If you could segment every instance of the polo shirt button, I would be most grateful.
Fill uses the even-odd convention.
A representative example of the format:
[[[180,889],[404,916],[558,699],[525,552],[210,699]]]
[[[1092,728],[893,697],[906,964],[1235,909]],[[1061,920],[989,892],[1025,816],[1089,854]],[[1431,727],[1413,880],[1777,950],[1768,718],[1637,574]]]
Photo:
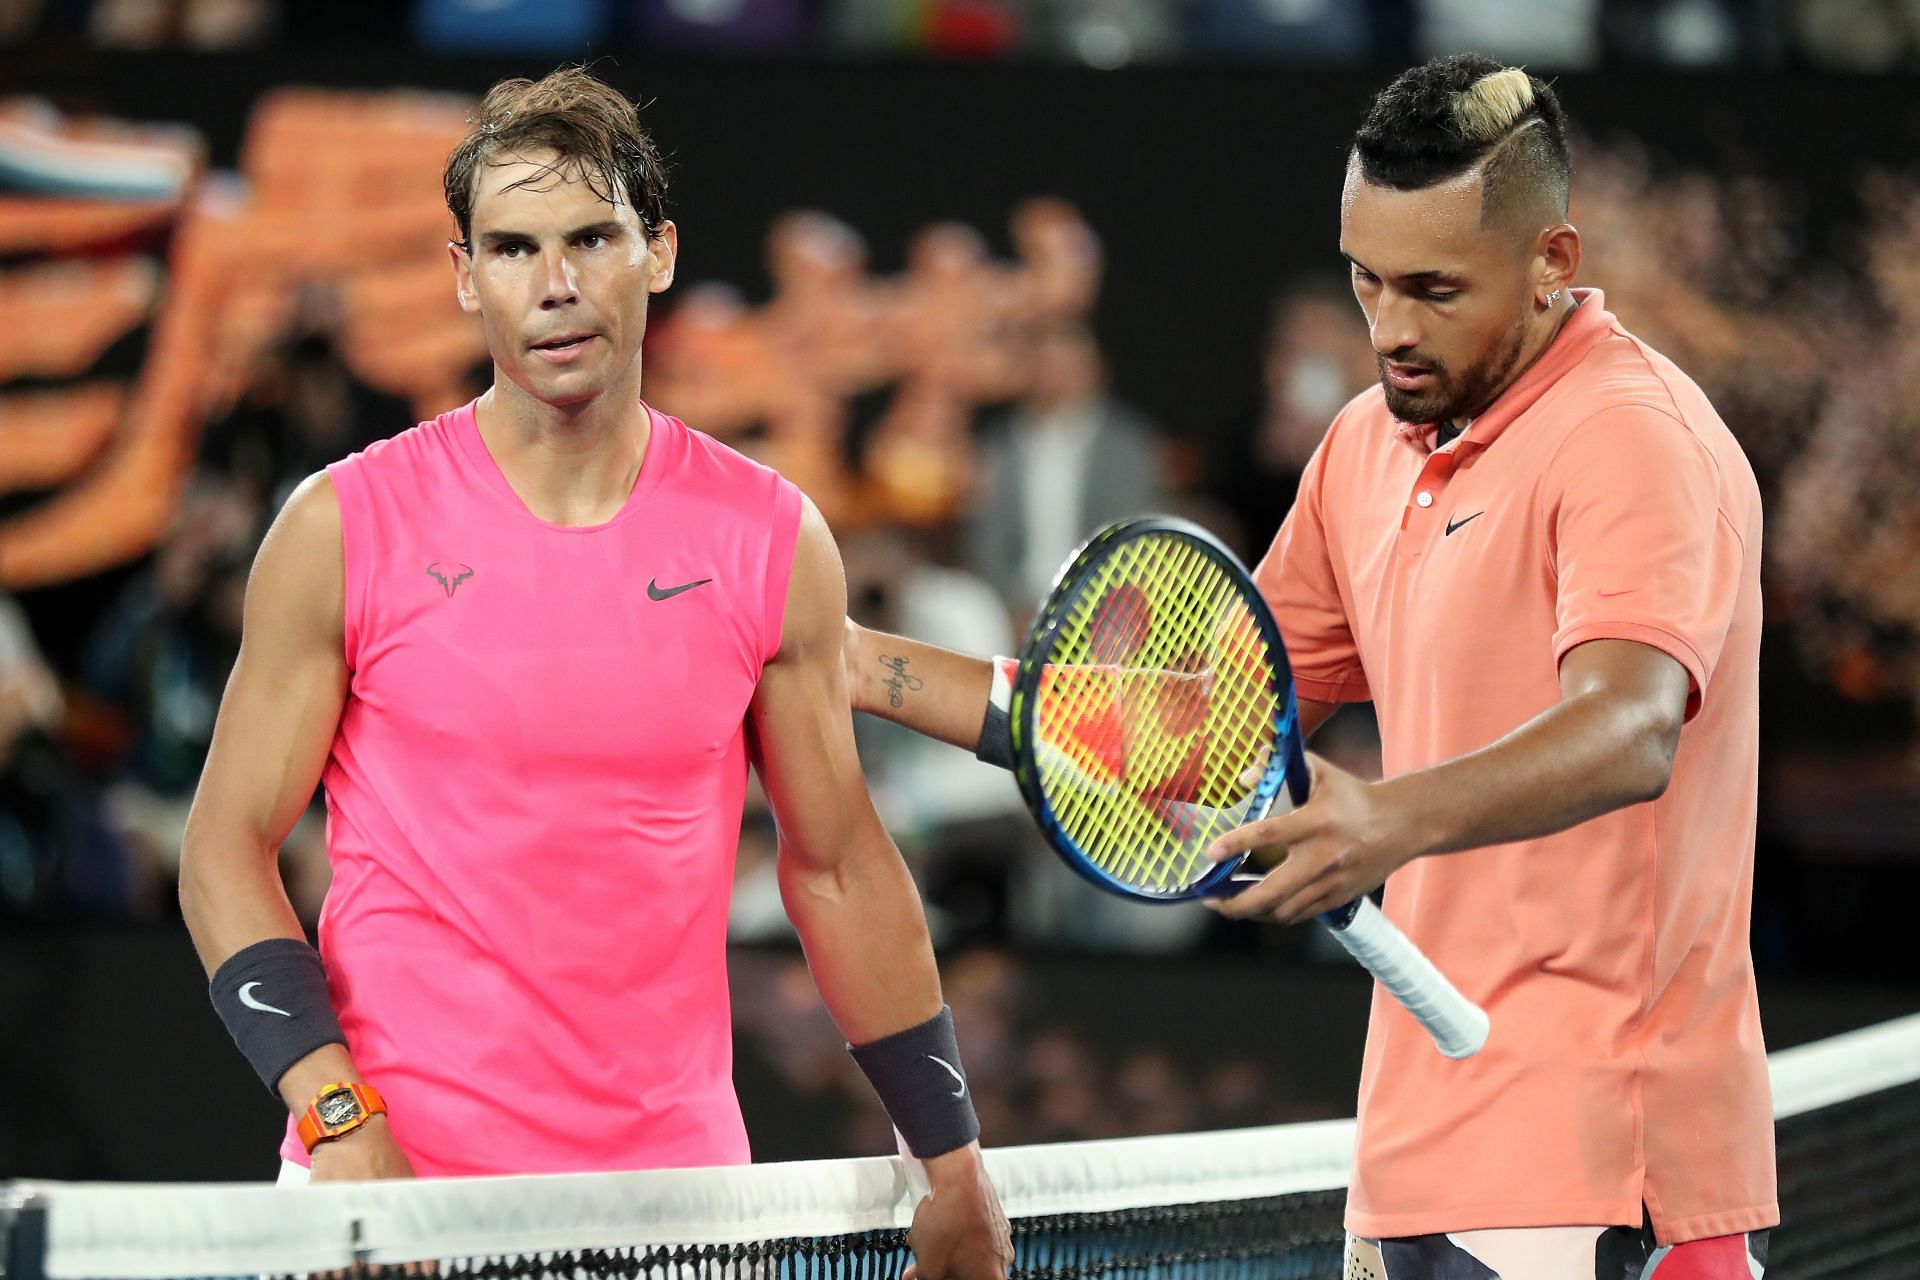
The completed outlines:
[[[1416,501],[1417,505],[1423,508],[1430,507],[1433,503],[1434,499],[1431,493],[1427,491],[1420,491],[1416,496]]]

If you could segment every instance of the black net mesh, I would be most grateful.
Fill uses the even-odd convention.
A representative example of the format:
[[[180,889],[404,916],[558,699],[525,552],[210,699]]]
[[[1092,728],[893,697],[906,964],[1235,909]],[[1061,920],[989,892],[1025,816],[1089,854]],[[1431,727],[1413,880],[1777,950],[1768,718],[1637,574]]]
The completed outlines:
[[[1913,1280],[1920,1275],[1920,1083],[1909,1083],[1780,1120],[1775,1131],[1783,1224],[1774,1234],[1766,1274],[1769,1280],[1826,1280]]]
[[[1015,1219],[1016,1275],[1024,1280],[1118,1280],[1301,1280],[1338,1276],[1343,1238],[1340,1223],[1343,1190],[1224,1202]],[[441,1265],[439,1274],[452,1280],[784,1280],[894,1280],[910,1259],[904,1230],[887,1230],[722,1246],[567,1252],[534,1257],[459,1260]]]

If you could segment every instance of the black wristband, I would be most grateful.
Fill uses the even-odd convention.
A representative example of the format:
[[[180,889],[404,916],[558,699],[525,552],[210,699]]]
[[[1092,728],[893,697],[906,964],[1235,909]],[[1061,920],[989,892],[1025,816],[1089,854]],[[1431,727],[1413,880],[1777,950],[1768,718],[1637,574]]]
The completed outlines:
[[[986,712],[975,757],[984,762],[1009,771],[1015,767],[1010,732],[1010,716],[1008,710],[990,702]]]
[[[849,1046],[849,1051],[873,1087],[887,1113],[912,1155],[927,1160],[967,1145],[979,1136],[980,1128],[961,1066],[950,1009],[944,1005],[940,1013],[926,1022],[862,1046]]]
[[[269,1089],[277,1094],[278,1079],[295,1063],[323,1045],[347,1042],[329,999],[324,968],[317,950],[302,940],[273,937],[242,949],[220,966],[210,983],[211,1000],[237,1046]]]

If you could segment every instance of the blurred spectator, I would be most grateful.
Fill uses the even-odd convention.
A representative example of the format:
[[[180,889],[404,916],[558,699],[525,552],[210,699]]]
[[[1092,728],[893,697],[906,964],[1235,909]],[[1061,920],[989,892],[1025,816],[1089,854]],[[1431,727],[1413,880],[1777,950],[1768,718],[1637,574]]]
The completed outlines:
[[[1105,363],[1091,331],[1082,323],[1045,323],[1027,338],[1028,388],[1015,408],[996,424],[981,451],[981,489],[970,514],[969,563],[1009,601],[1022,627],[1067,556],[1089,533],[1114,520],[1158,508],[1161,498],[1158,447],[1153,427],[1143,415],[1109,395]]]
[[[1906,0],[1796,0],[1793,10],[1794,33],[1810,61],[1820,68],[1851,73],[1882,73],[1913,66],[1920,47],[1920,10]]]
[[[1419,7],[1420,57],[1430,57],[1470,50],[1487,54],[1510,64],[1526,65],[1534,69],[1580,69],[1596,64],[1599,54],[1598,14],[1601,0],[1421,0]]]
[[[577,56],[600,45],[608,31],[610,14],[608,0],[414,0],[414,36],[422,48],[434,52],[543,53],[552,56]]]
[[[259,46],[271,36],[279,15],[278,0],[95,0],[90,15],[90,32],[95,43],[106,48],[151,49],[177,45],[204,50],[226,50]]]
[[[1690,67],[1725,66],[1738,63],[1769,68],[1779,64],[1785,44],[1783,25],[1788,0],[1604,0],[1600,17],[1602,39],[1609,59],[1623,62],[1654,63]]]
[[[1250,563],[1263,555],[1294,500],[1302,470],[1333,419],[1348,400],[1378,380],[1365,321],[1346,281],[1340,277],[1313,278],[1282,291],[1274,304],[1261,359],[1261,402],[1212,435],[1206,487],[1226,504],[1238,526],[1232,539]]]
[[[1017,305],[1027,323],[1044,325],[1088,320],[1092,316],[1103,274],[1104,254],[1099,237],[1074,205],[1060,198],[1042,197],[1021,202],[1013,212],[1009,228],[1018,257],[1023,294]]]
[[[327,333],[317,332],[295,337],[261,357],[238,403],[222,418],[208,425],[202,446],[202,463],[243,487],[266,511],[276,511],[298,482],[327,465],[414,424],[408,401],[372,388],[353,374]]]
[[[767,53],[802,50],[808,40],[809,7],[800,0],[638,0],[630,5],[634,34],[644,46],[722,53]]]
[[[881,815],[913,865],[927,901],[930,926],[939,945],[1008,937],[1013,888],[1028,866],[1045,856],[1009,775],[963,752],[869,716],[855,721],[863,758]],[[875,529],[843,539],[851,616],[863,625],[968,652],[987,654],[1012,652],[1016,642],[1003,604],[991,587],[975,575],[937,562],[926,550],[927,536]],[[898,675],[904,697],[914,676],[903,672]]]
[[[96,627],[81,658],[80,680],[90,693],[117,711],[128,728],[128,744],[107,797],[116,826],[161,883],[173,883],[187,813],[211,737],[216,709],[238,647],[247,568],[262,527],[259,501],[234,484],[217,476],[204,476],[194,485],[151,564],[130,581]]]
[[[1366,61],[1371,45],[1371,25],[1366,5],[1348,0],[1200,0],[1190,8],[1188,32],[1191,52],[1234,59],[1357,64]]]
[[[63,699],[53,674],[40,655],[22,612],[10,597],[0,593],[0,918],[86,916],[126,917],[150,896],[151,883],[144,880],[101,818],[97,799],[78,773],[61,742]]]

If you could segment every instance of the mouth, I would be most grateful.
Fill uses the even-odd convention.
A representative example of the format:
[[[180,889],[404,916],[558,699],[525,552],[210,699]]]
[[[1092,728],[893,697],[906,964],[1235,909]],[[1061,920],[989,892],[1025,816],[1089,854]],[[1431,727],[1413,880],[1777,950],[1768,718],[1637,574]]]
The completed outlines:
[[[544,359],[556,363],[567,363],[576,358],[599,335],[592,333],[568,333],[541,340],[531,344],[529,349]]]
[[[1389,361],[1382,361],[1382,371],[1389,384],[1396,389],[1405,392],[1419,392],[1431,386],[1434,380],[1434,373],[1431,369]]]

